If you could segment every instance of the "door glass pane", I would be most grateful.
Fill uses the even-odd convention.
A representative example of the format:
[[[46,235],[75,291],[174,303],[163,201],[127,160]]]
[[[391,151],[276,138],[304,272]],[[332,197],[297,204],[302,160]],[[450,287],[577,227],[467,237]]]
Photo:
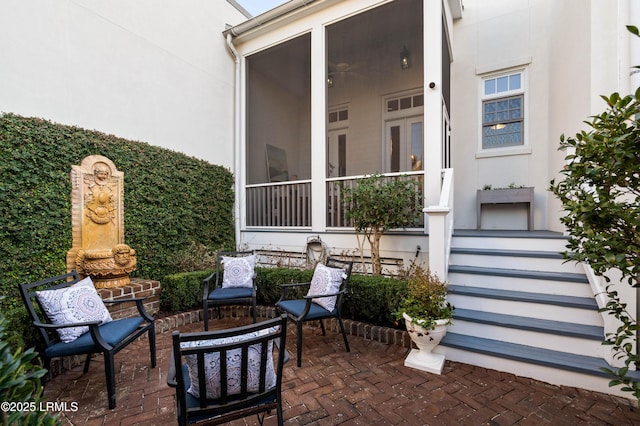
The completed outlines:
[[[400,172],[400,126],[392,126],[390,129],[390,145],[391,151],[390,172]]]
[[[423,170],[423,147],[422,122],[411,123],[411,170],[414,171]]]
[[[340,134],[338,137],[338,162],[339,166],[338,175],[341,177],[346,175],[346,134]]]

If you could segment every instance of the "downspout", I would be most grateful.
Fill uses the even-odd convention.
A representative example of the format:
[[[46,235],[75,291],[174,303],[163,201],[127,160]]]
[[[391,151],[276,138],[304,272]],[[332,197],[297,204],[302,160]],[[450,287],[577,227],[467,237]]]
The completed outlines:
[[[241,179],[238,178],[241,171],[240,145],[241,141],[241,122],[240,118],[241,108],[241,98],[240,57],[233,43],[233,38],[230,32],[226,34],[226,44],[234,60],[234,130],[233,141],[234,175],[234,186],[235,200],[234,204],[235,228],[235,234],[236,248],[241,248],[241,219]]]

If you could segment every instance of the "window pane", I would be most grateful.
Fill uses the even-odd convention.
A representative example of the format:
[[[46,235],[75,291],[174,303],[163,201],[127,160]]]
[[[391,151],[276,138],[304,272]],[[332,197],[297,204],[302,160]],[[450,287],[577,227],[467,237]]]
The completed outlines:
[[[417,95],[413,97],[413,106],[416,107],[423,106],[424,104],[424,95],[420,94],[422,95]]]
[[[400,109],[407,109],[411,108],[411,97],[400,98]]]
[[[521,122],[516,122],[514,123],[502,124],[483,127],[483,148],[495,148],[518,145],[522,145],[523,141],[522,124]]]
[[[523,94],[518,96],[483,102],[483,110],[484,108],[482,133],[483,141],[483,149],[521,145],[524,143],[523,128]]]
[[[344,121],[348,119],[348,110],[342,110],[338,112],[338,117],[339,121]]]
[[[330,112],[329,115],[329,122],[332,123],[337,121],[338,117],[338,116],[337,112]]]
[[[485,85],[484,93],[485,91],[485,95],[487,95],[495,93],[495,79],[487,79],[489,80],[485,80],[484,87]]]
[[[508,83],[508,76],[503,76],[505,77],[501,77],[497,78],[497,92],[504,92],[509,90]]]
[[[521,88],[521,75],[519,72],[518,74],[514,74],[510,76],[509,77],[509,90],[517,90]]]
[[[397,111],[399,108],[398,101],[399,100],[396,99],[388,101],[387,106],[387,111]]]

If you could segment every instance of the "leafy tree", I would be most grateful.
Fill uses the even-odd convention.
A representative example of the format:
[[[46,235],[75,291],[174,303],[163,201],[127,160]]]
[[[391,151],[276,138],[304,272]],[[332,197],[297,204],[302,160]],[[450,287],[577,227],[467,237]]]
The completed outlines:
[[[551,181],[550,189],[561,201],[566,214],[561,220],[570,234],[567,257],[573,260],[587,263],[609,283],[611,279],[605,275],[611,269],[620,270],[624,282],[635,288],[640,286],[640,87],[633,95],[622,96],[617,93],[602,97],[608,106],[605,111],[586,122],[591,128],[568,138],[561,137],[561,149],[566,150],[568,163],[561,173],[565,176],[561,182]],[[629,312],[613,286],[607,285],[608,304],[601,310],[614,316],[621,324],[615,333],[608,334],[604,343],[612,346],[618,359],[623,359],[625,367],[615,370],[606,370],[616,378],[610,382],[610,386],[623,385],[622,390],[630,392],[640,401],[640,384],[627,377],[629,366],[640,364],[640,358],[634,349],[636,333],[640,328],[637,319]],[[636,27],[628,26],[629,31],[638,37],[639,33]]]
[[[342,186],[343,200],[346,207],[346,219],[353,222],[357,234],[362,234],[370,244],[372,269],[373,275],[380,275],[382,271],[380,256],[380,240],[383,234],[389,230],[415,225],[421,213],[422,203],[417,202],[417,194],[419,194],[419,185],[413,180],[402,178],[389,179],[375,173],[360,180],[355,187]],[[363,252],[361,240],[358,236],[358,242],[361,256]]]

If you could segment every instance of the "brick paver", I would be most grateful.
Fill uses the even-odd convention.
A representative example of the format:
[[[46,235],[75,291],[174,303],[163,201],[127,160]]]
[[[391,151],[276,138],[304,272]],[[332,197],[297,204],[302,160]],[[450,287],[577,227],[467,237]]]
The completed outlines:
[[[319,328],[305,327],[302,367],[298,368],[295,361],[295,330],[291,326],[286,344],[293,358],[285,367],[283,379],[283,406],[286,425],[514,425],[640,425],[640,410],[629,400],[574,388],[555,386],[505,373],[447,361],[442,375],[435,375],[404,367],[403,363],[408,349],[402,346],[350,336],[351,353],[346,352],[340,335],[328,331],[326,336],[321,335]],[[82,367],[76,367],[56,377],[45,386],[45,395],[49,401],[78,403],[78,410],[60,412],[65,425],[176,425],[174,390],[165,384],[170,355],[171,327],[164,327],[157,339],[158,363],[156,369],[150,369],[147,340],[138,341],[116,355],[117,407],[113,411],[108,409],[102,357],[94,357],[88,374],[82,374]],[[246,317],[210,321],[211,327],[222,328],[238,326],[250,322]],[[183,331],[198,331],[202,329],[202,322],[184,325],[177,321],[173,325]],[[232,425],[258,425],[256,416],[232,422]],[[266,418],[265,425],[276,424],[274,416]]]

